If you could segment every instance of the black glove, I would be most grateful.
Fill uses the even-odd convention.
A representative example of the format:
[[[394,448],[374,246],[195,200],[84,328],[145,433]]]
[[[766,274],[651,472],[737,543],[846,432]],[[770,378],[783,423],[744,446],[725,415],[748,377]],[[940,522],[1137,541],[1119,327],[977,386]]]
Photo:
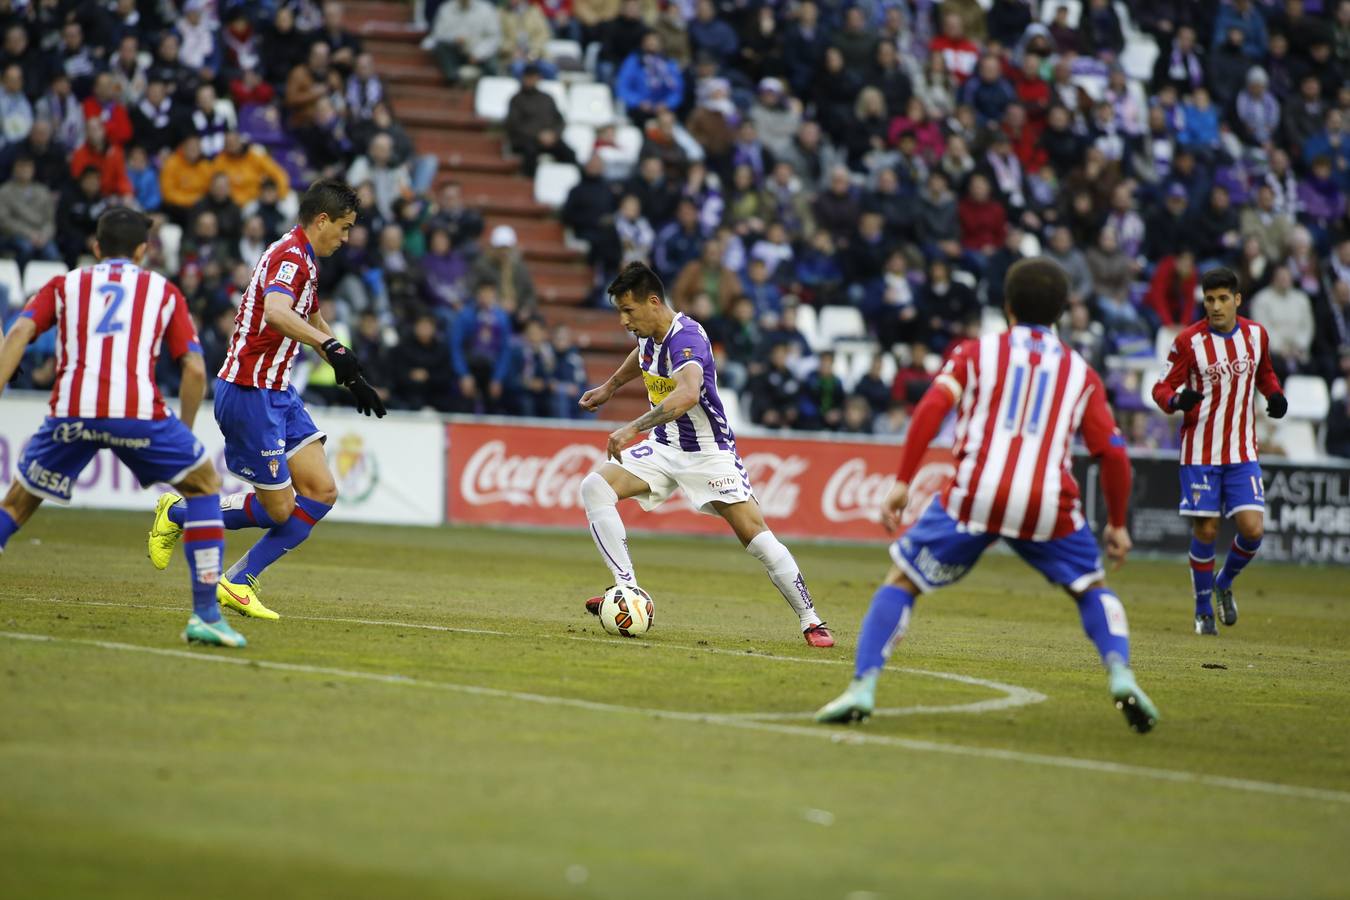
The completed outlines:
[[[340,385],[347,386],[360,376],[360,364],[353,352],[335,339],[330,339],[324,342],[321,348],[334,372],[336,382]]]
[[[1173,397],[1173,408],[1182,411],[1189,411],[1199,404],[1204,396],[1198,391],[1189,388],[1185,388]]]
[[[1267,398],[1267,414],[1270,418],[1279,419],[1284,417],[1288,409],[1288,403],[1283,393],[1276,393]]]
[[[355,399],[357,411],[369,417],[373,412],[377,418],[383,418],[387,412],[385,405],[377,392],[362,376],[358,375],[347,387],[352,393]]]

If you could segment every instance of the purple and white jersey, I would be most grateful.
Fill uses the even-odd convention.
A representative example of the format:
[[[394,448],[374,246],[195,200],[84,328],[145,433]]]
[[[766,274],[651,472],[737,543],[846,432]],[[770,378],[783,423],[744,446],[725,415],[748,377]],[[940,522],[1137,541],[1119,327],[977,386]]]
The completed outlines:
[[[688,452],[735,450],[734,437],[717,390],[715,364],[709,339],[700,324],[682,313],[677,313],[669,331],[660,342],[650,338],[638,341],[639,362],[651,406],[655,408],[676,389],[675,373],[687,365],[696,364],[702,369],[702,384],[698,403],[678,419],[652,430],[650,436],[655,442]]]

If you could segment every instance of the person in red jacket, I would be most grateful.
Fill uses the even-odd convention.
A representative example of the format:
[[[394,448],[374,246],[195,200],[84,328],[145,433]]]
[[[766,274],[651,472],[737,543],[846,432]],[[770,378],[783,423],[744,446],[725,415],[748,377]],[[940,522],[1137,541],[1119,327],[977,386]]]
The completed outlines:
[[[1146,300],[1147,305],[1155,311],[1162,326],[1187,326],[1196,320],[1197,302],[1196,298],[1197,278],[1194,252],[1187,248],[1183,248],[1175,254],[1164,257],[1159,263],[1152,278]]]
[[[931,40],[929,46],[929,52],[942,55],[948,71],[956,78],[959,84],[963,83],[973,74],[980,56],[980,46],[965,36],[963,20],[958,12],[949,11],[942,14],[942,33]]]
[[[116,147],[121,147],[129,141],[134,133],[130,117],[126,107],[121,101],[119,87],[116,79],[111,72],[102,72],[95,79],[92,93],[83,101],[82,110],[85,119],[97,118],[103,123],[107,143]]]
[[[78,147],[72,155],[70,163],[72,175],[77,177],[88,167],[98,168],[100,175],[100,189],[104,198],[117,197],[125,198],[129,202],[134,202],[134,189],[129,178],[122,149],[109,143],[102,119],[93,116],[85,122],[85,142]]]
[[[985,175],[977,173],[970,177],[965,196],[959,201],[958,210],[962,246],[986,259],[1001,248],[1006,240],[1007,228],[1006,214],[1002,204],[993,198],[989,181]]]

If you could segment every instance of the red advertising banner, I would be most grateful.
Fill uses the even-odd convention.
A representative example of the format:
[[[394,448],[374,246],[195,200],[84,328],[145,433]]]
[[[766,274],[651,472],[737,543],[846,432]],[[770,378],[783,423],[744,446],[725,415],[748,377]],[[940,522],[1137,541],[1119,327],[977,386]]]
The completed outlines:
[[[604,463],[606,431],[587,428],[458,423],[447,424],[447,519],[452,522],[586,528],[586,519],[579,495],[580,480]],[[778,438],[739,438],[737,446],[767,521],[781,535],[811,538],[874,541],[886,539],[875,518],[881,502],[893,482],[898,447],[874,443]],[[697,514],[679,493],[652,513],[643,513],[636,503],[620,504],[629,529],[682,533],[721,533],[727,527],[719,518]],[[950,450],[937,448],[928,451],[914,480],[907,525],[955,473]]]

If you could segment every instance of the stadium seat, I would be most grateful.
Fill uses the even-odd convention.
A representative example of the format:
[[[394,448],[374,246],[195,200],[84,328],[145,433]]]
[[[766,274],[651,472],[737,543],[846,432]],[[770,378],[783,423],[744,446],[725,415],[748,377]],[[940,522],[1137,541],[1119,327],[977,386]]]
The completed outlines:
[[[844,306],[826,306],[820,312],[818,320],[818,332],[821,349],[831,348],[838,340],[863,338],[866,333],[865,323],[861,314],[856,308]]]
[[[562,82],[557,80],[546,80],[540,82],[538,86],[541,91],[553,98],[564,121],[568,119],[570,104],[566,85]]]
[[[1330,397],[1326,382],[1321,377],[1302,375],[1291,375],[1283,384],[1284,392],[1289,405],[1288,417],[1292,419],[1301,419],[1313,422],[1323,422],[1329,413]]]
[[[491,122],[499,122],[505,119],[510,101],[519,90],[519,83],[512,77],[486,76],[479,79],[475,87],[474,110],[476,116]]]
[[[1032,232],[1028,230],[1024,234],[1022,239],[1018,246],[1018,250],[1023,256],[1029,258],[1041,255],[1042,246],[1037,236]]]
[[[1286,420],[1277,423],[1272,433],[1272,441],[1282,449],[1289,460],[1297,462],[1315,462],[1323,457],[1314,427],[1311,422]]]
[[[633,125],[622,125],[617,128],[615,134],[615,146],[600,147],[598,151],[605,164],[605,178],[614,181],[624,181],[630,176],[638,161],[644,138],[642,131]]]
[[[571,64],[581,68],[583,60],[583,50],[579,42],[569,40],[554,39],[546,42],[544,57],[558,65]]]
[[[66,273],[68,269],[64,263],[48,261],[32,260],[25,267],[23,279],[23,289],[24,299],[33,295],[51,279]]]
[[[536,202],[557,209],[563,205],[570,191],[580,180],[580,171],[576,165],[552,162],[541,162],[537,168],[534,183],[534,195]]]
[[[183,230],[181,226],[167,222],[159,226],[157,230],[166,271],[175,273],[179,271]]]
[[[11,259],[0,259],[0,319],[9,308],[17,309],[24,303],[25,297],[21,272],[17,263]]]
[[[1159,49],[1155,40],[1147,36],[1132,36],[1127,39],[1125,47],[1119,59],[1119,63],[1131,79],[1143,82],[1150,80]]]
[[[952,280],[975,290],[979,282],[973,274],[963,269],[956,269],[951,272]]]
[[[571,85],[569,91],[568,120],[569,124],[586,124],[598,128],[614,123],[616,118],[613,96],[608,85],[601,83],[576,83]]]
[[[894,354],[888,351],[883,350],[881,354],[881,366],[880,377],[883,383],[889,385],[893,382],[898,370],[898,366]]]
[[[1081,0],[1049,0],[1041,5],[1041,21],[1048,25],[1052,22],[1059,7],[1068,7],[1068,23],[1070,27],[1077,28],[1082,14],[1082,5]]]
[[[572,149],[578,160],[587,160],[591,155],[595,140],[595,130],[592,126],[581,124],[568,124],[562,132],[562,140]]]
[[[1161,326],[1155,337],[1155,356],[1158,361],[1165,361],[1170,353],[1173,342],[1183,329],[1178,326]]]
[[[735,391],[718,392],[727,418],[727,422],[733,433],[739,432],[746,424],[742,412],[739,399]]]
[[[1001,334],[1006,331],[1008,327],[1006,317],[1002,310],[987,306],[982,308],[981,317],[981,335]]]
[[[870,366],[872,358],[881,351],[876,343],[868,339],[856,340],[849,339],[837,341],[833,348],[836,355],[835,371],[843,382],[847,390],[852,391],[861,377],[865,375]]]
[[[238,123],[236,109],[232,101],[227,98],[222,98],[217,100],[214,106],[214,111],[225,119],[229,130],[233,131],[237,129]]]
[[[815,308],[804,303],[797,306],[797,329],[805,338],[809,346],[814,350],[819,348],[819,332],[818,315]]]
[[[1330,397],[1333,402],[1343,401],[1350,392],[1350,388],[1345,377],[1338,377],[1332,384],[1330,391]]]

